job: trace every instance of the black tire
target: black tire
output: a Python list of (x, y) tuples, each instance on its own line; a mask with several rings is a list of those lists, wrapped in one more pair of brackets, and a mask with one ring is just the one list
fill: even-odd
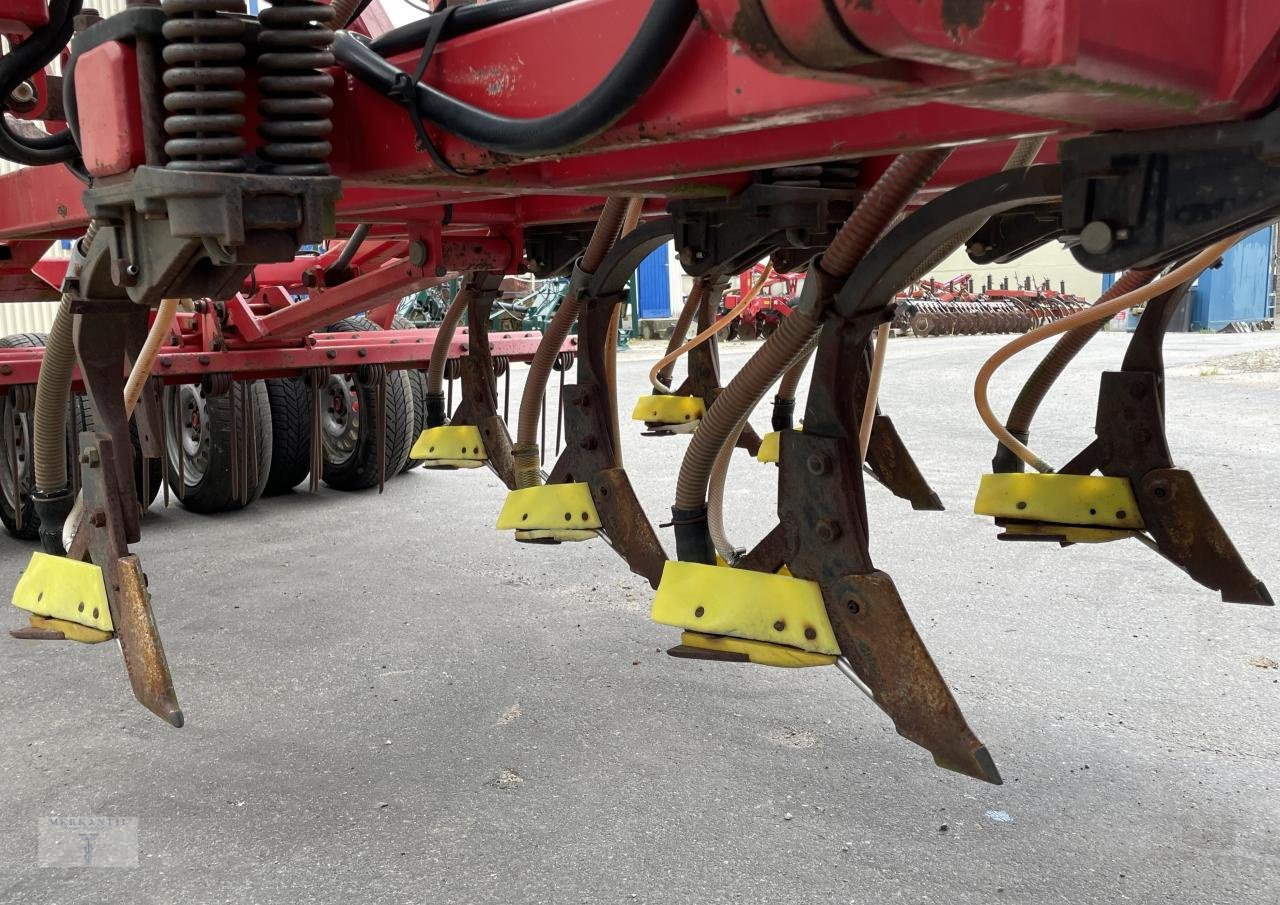
[[(23, 540), (38, 540), (39, 520), (35, 514), (30, 495), (34, 487), (34, 465), (31, 452), (34, 435), (34, 414), (16, 409), (14, 393), (12, 389), (3, 397), (0, 426), (0, 519), (11, 536)], [(0, 338), (0, 348), (19, 348), (44, 347), (48, 335), (41, 333), (24, 333)], [(10, 459), (9, 448), (13, 448), (13, 460)]]
[[(427, 384), (425, 371), (418, 369), (409, 369), (405, 371), (409, 378), (413, 411), (410, 448), (425, 428), (426, 388)], [(416, 329), (416, 325), (406, 317), (396, 315), (391, 322), (392, 329)], [(419, 459), (407, 458), (402, 471), (406, 471), (420, 467), (424, 461)]]
[[(29, 457), (33, 435), (33, 413), (15, 411), (12, 393), (3, 397), (3, 409), (0, 433), (0, 519), (11, 536), (24, 540), (37, 540), (39, 523), (29, 496), (34, 485), (33, 463)], [(144, 509), (150, 505), (159, 489), (161, 477), (160, 461), (143, 459), (135, 423), (130, 423), (136, 493)], [(44, 348), (48, 334), (34, 332), (14, 335), (0, 339), (0, 348)], [(78, 393), (75, 398), (76, 432), (94, 429), (87, 397)], [(22, 440), (15, 452), (15, 464), (18, 470), (18, 493), (20, 520), (15, 517), (13, 472), (7, 453), (8, 444), (15, 435)], [(150, 466), (150, 496), (144, 499), (142, 478), (144, 461)], [(72, 460), (74, 445), (73, 438), (68, 441), (68, 473), (75, 467)]]
[[(168, 420), (166, 458), (166, 468), (169, 484), (176, 494), (180, 485), (184, 488), (179, 501), (189, 510), (205, 514), (237, 510), (254, 501), (260, 496), (269, 476), (272, 457), (272, 432), (270, 402), (264, 380), (250, 382), (248, 394), (257, 447), (257, 481), (243, 502), (232, 493), (231, 423), (233, 394), (214, 395), (205, 393), (201, 384), (187, 384), (165, 387), (164, 415)], [(178, 454), (184, 455), (181, 482), (178, 475), (177, 459)], [(199, 416), (194, 424), (190, 416), (193, 412)], [(176, 422), (175, 413), (183, 416)]]
[[(334, 403), (324, 406), (325, 418), (321, 431), (325, 444), (325, 463), (322, 476), (326, 485), (339, 490), (358, 490), (376, 486), (378, 482), (377, 444), (372, 419), (359, 417), (359, 413), (374, 410), (375, 387), (360, 383), (354, 375), (334, 373), (326, 392)], [(408, 374), (403, 371), (392, 371), (387, 374), (386, 399), (385, 477), (389, 479), (402, 471), (412, 444), (413, 408), (412, 391)], [(362, 332), (380, 329), (362, 316), (344, 320), (330, 327), (330, 332)], [(344, 401), (353, 404), (336, 405)]]
[(271, 462), (263, 495), (275, 495), (290, 491), (306, 478), (310, 470), (311, 410), (310, 393), (304, 377), (273, 378), (265, 381), (271, 416), (272, 442)]

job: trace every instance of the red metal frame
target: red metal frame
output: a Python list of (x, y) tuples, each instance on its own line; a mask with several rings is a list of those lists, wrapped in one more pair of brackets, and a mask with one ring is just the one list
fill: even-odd
[[(336, 78), (332, 167), (343, 180), (339, 233), (362, 221), (375, 225), (349, 275), (326, 273), (338, 250), (285, 265), (262, 265), (243, 293), (225, 303), (226, 329), (211, 312), (200, 316), (194, 347), (185, 332), (167, 373), (189, 375), (213, 369), (259, 373), (301, 367), (332, 350), (347, 367), (346, 346), (307, 335), (358, 310), (389, 320), (392, 301), (458, 270), (520, 270), (521, 228), (594, 219), (606, 193), (648, 194), (654, 212), (670, 197), (733, 193), (759, 168), (858, 157), (870, 182), (893, 151), (932, 146), (961, 146), (918, 199), (999, 168), (1013, 140), (1032, 133), (1052, 137), (1040, 159), (1052, 159), (1057, 138), (1102, 129), (1132, 129), (1246, 118), (1280, 95), (1280, 5), (1271, 0), (1171, 3), (1162, 0), (891, 0), (834, 4), (820, 0), (700, 0), (701, 14), (655, 86), (618, 123), (570, 152), (533, 159), (508, 160), (432, 128), (431, 138), (452, 165), (477, 175), (461, 178), (442, 173), (418, 147), (405, 111), (341, 71)], [(442, 43), (426, 68), (425, 81), (461, 100), (506, 116), (533, 117), (565, 108), (587, 93), (621, 57), (649, 6), (644, 0), (578, 0)], [(86, 225), (79, 182), (63, 167), (43, 167), (0, 176), (0, 240), (10, 257), (0, 263), (0, 301), (52, 297), (59, 265), (37, 260), (44, 243), (79, 235)], [(48, 18), (42, 0), (0, 0), (0, 29), (19, 35)], [(377, 35), (391, 24), (376, 2), (365, 11), (355, 29)], [(7, 353), (0, 383), (29, 378), (22, 355)], [(365, 343), (366, 355), (393, 355), (391, 333)], [(392, 61), (407, 72), (416, 68), (416, 51)]]

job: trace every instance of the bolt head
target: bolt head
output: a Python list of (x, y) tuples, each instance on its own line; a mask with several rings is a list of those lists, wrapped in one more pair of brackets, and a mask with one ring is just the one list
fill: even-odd
[(826, 455), (820, 454), (811, 454), (807, 460), (807, 467), (809, 472), (814, 475), (822, 475), (828, 473), (831, 468), (831, 464), (830, 460)]
[(823, 542), (831, 542), (835, 540), (840, 536), (841, 532), (840, 524), (833, 520), (824, 518), (818, 520), (815, 525), (815, 534)]
[(1103, 254), (1109, 251), (1114, 245), (1115, 235), (1110, 225), (1100, 220), (1095, 220), (1087, 224), (1080, 233), (1080, 245), (1087, 252), (1091, 254)]

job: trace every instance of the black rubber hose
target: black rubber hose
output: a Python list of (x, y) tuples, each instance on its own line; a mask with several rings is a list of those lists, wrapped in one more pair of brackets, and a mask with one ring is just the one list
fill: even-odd
[[(68, 43), (74, 30), (74, 18), (81, 10), (83, 0), (55, 0), (50, 5), (50, 23), (35, 30), (28, 39), (0, 58), (0, 101), (6, 102), (12, 91), (26, 79), (49, 63)], [(70, 161), (79, 154), (70, 131), (37, 137), (27, 137), (14, 132), (6, 117), (0, 111), (0, 156), (23, 165), (38, 166)]]
[[(444, 41), (565, 4), (570, 0), (491, 0), (487, 3), (457, 7), (441, 30), (438, 40)], [(379, 55), (387, 57), (422, 47), (438, 13), (391, 30), (377, 37), (369, 46)]]
[[(420, 82), (414, 88), (413, 99), (422, 118), (473, 144), (500, 153), (523, 157), (564, 152), (599, 134), (625, 115), (653, 84), (675, 54), (697, 12), (697, 0), (655, 0), (621, 60), (599, 84), (582, 99), (560, 112), (537, 118), (514, 118), (496, 115), (467, 104)], [(356, 77), (380, 93), (393, 97), (406, 74), (378, 55), (353, 34), (340, 30), (336, 35), (332, 49), (336, 59)]]

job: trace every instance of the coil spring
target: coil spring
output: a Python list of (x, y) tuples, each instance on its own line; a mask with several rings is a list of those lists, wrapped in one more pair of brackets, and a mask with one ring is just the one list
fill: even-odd
[(273, 6), (259, 12), (262, 28), (257, 41), (264, 50), (257, 59), (262, 74), (258, 77), (260, 125), (258, 132), (264, 143), (258, 150), (268, 172), (284, 175), (327, 175), (330, 171), (327, 162), (331, 147), (328, 137), (332, 129), (330, 114), (333, 104), (329, 94), (334, 78), (321, 69), (335, 64), (330, 48), (334, 34), (329, 25), (335, 13), (331, 6), (311, 0), (276, 0)]
[(244, 12), (240, 0), (162, 0), (161, 7), (168, 18), (161, 31), (167, 42), (162, 55), (168, 67), (164, 75), (166, 120), (164, 126), (169, 138), (164, 149), (170, 160), (167, 167), (184, 170), (234, 172), (244, 169), (245, 140), (238, 134), (245, 121), (242, 111), (246, 98), (238, 86), (244, 81), (245, 71), (240, 64), (245, 54), (244, 21), (218, 13)]

